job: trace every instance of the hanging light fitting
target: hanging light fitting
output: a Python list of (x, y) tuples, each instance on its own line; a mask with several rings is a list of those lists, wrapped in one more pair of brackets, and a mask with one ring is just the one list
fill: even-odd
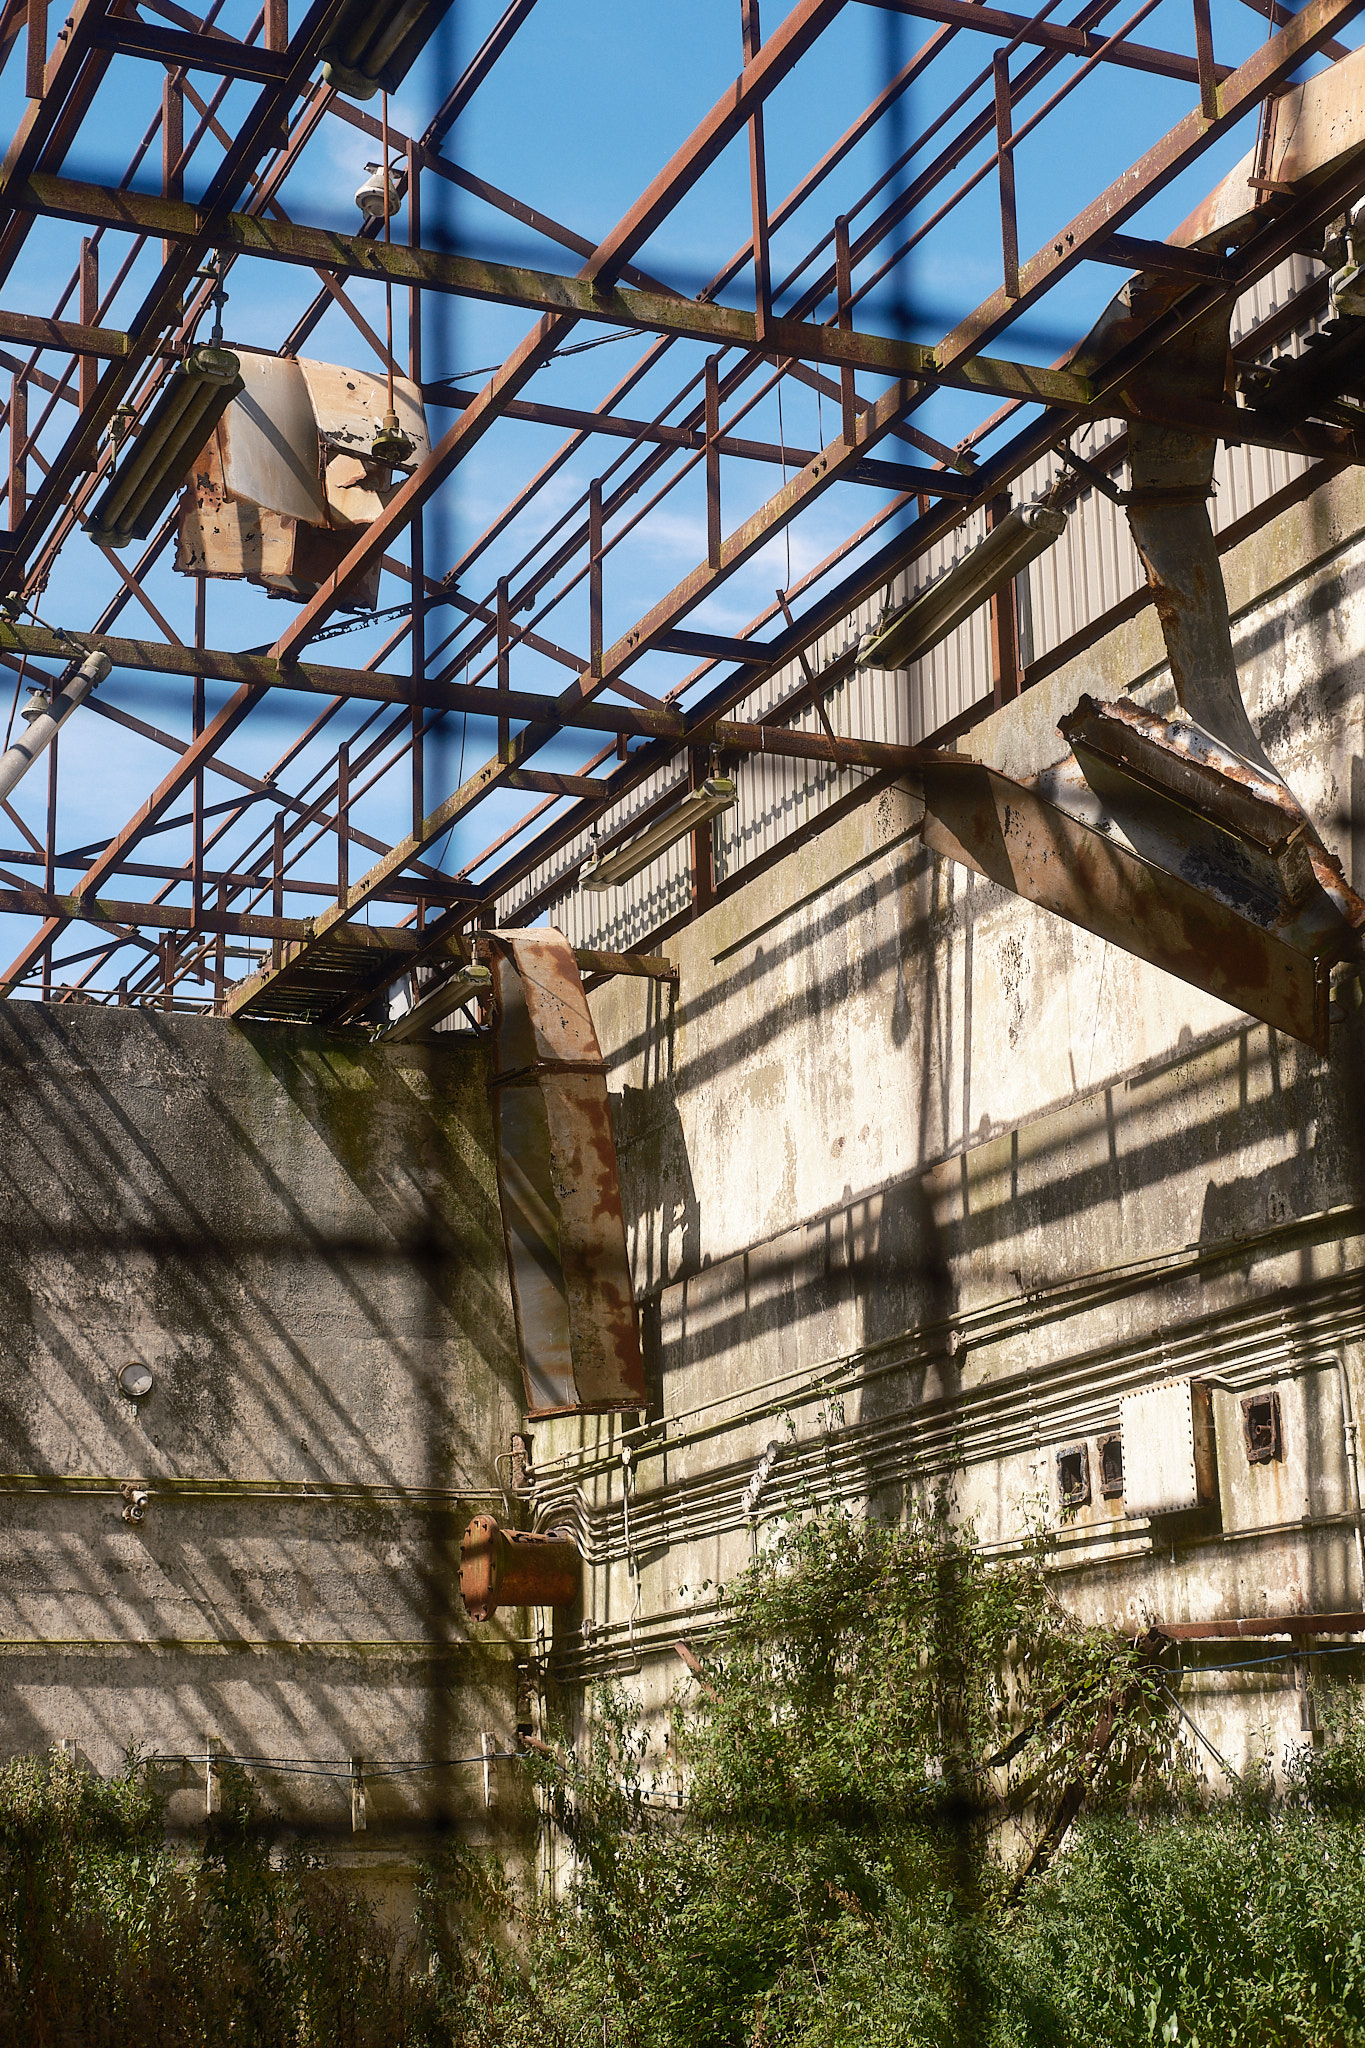
[(378, 90), (395, 91), (450, 6), (450, 0), (390, 0), (352, 0), (340, 10), (321, 51), (323, 82), (354, 100), (370, 100)]
[(96, 544), (117, 549), (148, 538), (232, 401), (244, 388), (238, 356), (221, 345), (221, 293), (211, 342), (190, 352), (166, 382), (148, 417), (134, 434), (120, 437), (116, 469), (87, 523), (87, 530)]
[(862, 636), (857, 657), (858, 669), (901, 670), (928, 652), (1031, 562), (1052, 546), (1066, 527), (1066, 513), (1044, 502), (1013, 508), (974, 549)]
[(602, 858), (592, 857), (579, 871), (580, 886), (598, 893), (620, 885), (631, 879), (669, 847), (737, 803), (737, 786), (731, 778), (713, 774), (693, 793), (622, 848)]

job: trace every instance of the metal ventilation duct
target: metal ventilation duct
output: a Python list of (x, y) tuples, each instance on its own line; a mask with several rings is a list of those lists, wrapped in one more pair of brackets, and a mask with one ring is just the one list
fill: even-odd
[(528, 1416), (641, 1409), (645, 1404), (644, 1378), (602, 1055), (572, 950), (562, 932), (543, 929), (484, 934), (493, 979), (495, 1067), (490, 1083), (501, 1206)]

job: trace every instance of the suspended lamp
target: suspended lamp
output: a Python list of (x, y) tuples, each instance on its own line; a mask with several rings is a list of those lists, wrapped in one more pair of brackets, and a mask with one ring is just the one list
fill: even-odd
[(600, 859), (594, 856), (579, 871), (580, 886), (597, 893), (624, 884), (679, 840), (733, 806), (737, 800), (737, 785), (729, 778), (713, 774), (700, 787), (624, 847)]
[(491, 993), (492, 975), (487, 967), (476, 964), (461, 965), (448, 980), (422, 993), (404, 1014), (381, 1028), (376, 1035), (386, 1042), (402, 1043), (421, 1038), (437, 1024), (474, 999)]
[(915, 594), (906, 604), (887, 614), (860, 641), (857, 658), (858, 669), (900, 670), (929, 651), (1055, 542), (1066, 527), (1066, 512), (1042, 502), (1013, 508), (980, 543), (943, 574)]
[(91, 538), (99, 545), (117, 548), (148, 538), (230, 404), (244, 388), (238, 356), (215, 343), (194, 350), (173, 373), (118, 466), (86, 525)]
[(372, 98), (379, 89), (395, 92), (450, 5), (450, 0), (378, 0), (352, 0), (338, 12), (321, 52), (323, 81), (356, 101)]
[(387, 191), (384, 173), (377, 162), (367, 162), (365, 168), (367, 175), (355, 192), (355, 202), (366, 220), (385, 220), (395, 217), (400, 210), (406, 191), (406, 175), (400, 165), (389, 164)]

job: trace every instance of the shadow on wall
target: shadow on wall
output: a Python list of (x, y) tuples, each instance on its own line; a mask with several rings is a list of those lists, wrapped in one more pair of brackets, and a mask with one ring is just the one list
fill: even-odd
[[(497, 1485), (492, 1462), (518, 1418), (520, 1397), (481, 1051), (458, 1045), (383, 1050), (323, 1034), (129, 1010), (10, 1003), (0, 1014), (0, 1421), (8, 1472), (278, 1485), (280, 1496), (162, 1504), (134, 1531), (103, 1496), (0, 1503), (0, 1550), (9, 1554), (2, 1632), (11, 1638), (99, 1640), (111, 1645), (189, 1638), (243, 1645), (243, 1661), (171, 1673), (83, 1656), (79, 1669), (46, 1661), (46, 1682), (79, 1694), (81, 1740), (120, 1752), (130, 1735), (173, 1747), (210, 1727), (237, 1753), (361, 1753), (458, 1754), (464, 1710), (436, 1662), (383, 1677), (384, 1644), (445, 1646), (461, 1631), (454, 1559), (468, 1499)], [(323, 1670), (280, 1674), (248, 1652), (256, 1639), (337, 1643)], [(314, 1495), (317, 1485), (454, 1495), (419, 1510)], [(152, 1368), (153, 1392), (136, 1406), (118, 1390), (118, 1369), (134, 1357)], [(31, 1728), (7, 1718), (6, 1743), (28, 1748), (53, 1736), (36, 1706)], [(10, 1655), (4, 1676), (47, 1712)]]
[[(1304, 1218), (1323, 1217), (1318, 1236), (1330, 1238), (1339, 1228), (1323, 1211), (1365, 1202), (1365, 1017), (1357, 1006), (1340, 1016), (1330, 1063), (1261, 1026), (1249, 1025), (1014, 1132), (1009, 1132), (686, 1278), (662, 1293), (661, 1330), (663, 1370), (713, 1391), (827, 1363), (854, 1350), (940, 1323), (982, 1302), (1014, 1297), (1136, 1257), (1280, 1231)], [(1311, 1278), (1313, 1253), (1304, 1240), (1305, 1279)]]

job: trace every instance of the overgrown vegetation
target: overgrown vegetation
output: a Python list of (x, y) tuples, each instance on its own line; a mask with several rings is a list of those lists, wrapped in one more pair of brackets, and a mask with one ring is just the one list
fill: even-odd
[[(1343, 1691), (1330, 1746), (1302, 1753), (1273, 1797), (1268, 1774), (1213, 1797), (1192, 1768), (1152, 1648), (1080, 1628), (1055, 1606), (1039, 1568), (986, 1568), (941, 1513), (894, 1531), (830, 1516), (790, 1530), (728, 1594), (725, 1644), (669, 1731), (647, 1735), (627, 1694), (599, 1696), (585, 1756), (559, 1742), (527, 1764), (576, 1859), (561, 1899), (533, 1896), (499, 1867), (447, 1851), (422, 1873), (415, 1939), (399, 1938), (300, 1849), (272, 1855), (244, 1780), (228, 1778), (223, 1812), (199, 1857), (180, 1862), (163, 1846), (159, 1808), (138, 1769), (105, 1784), (63, 1759), (23, 1760), (0, 1772), (0, 2038), (20, 2043), (254, 2044), (486, 2048), (848, 2048), (871, 2040), (913, 2048), (1052, 2048), (1052, 2044), (1295, 2044), (1295, 2048), (1365, 2044), (1365, 1725)], [(1047, 1861), (1054, 1828), (1086, 1793), (1063, 1853)]]

